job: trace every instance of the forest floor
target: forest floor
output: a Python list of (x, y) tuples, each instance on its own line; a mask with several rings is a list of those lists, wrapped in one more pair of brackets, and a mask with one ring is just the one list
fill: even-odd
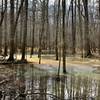
[[(66, 57), (66, 66), (67, 72), (72, 73), (78, 73), (80, 74), (81, 72), (83, 76), (83, 74), (88, 75), (89, 73), (93, 75), (94, 78), (94, 74), (96, 74), (100, 75), (100, 60), (95, 58), (84, 58), (84, 59), (77, 56), (78, 57)], [(58, 71), (59, 61), (55, 60), (55, 55), (42, 55), (41, 64), (39, 64), (39, 62), (38, 55), (33, 55), (30, 59), (30, 55), (27, 55), (26, 58), (28, 62), (34, 65), (34, 67), (36, 67), (40, 69), (45, 70), (48, 72), (50, 72), (57, 73)], [(0, 65), (0, 84), (5, 83), (5, 81), (9, 81), (9, 78), (7, 78), (12, 76), (12, 74), (14, 74), (13, 70), (8, 67), (4, 65)], [(21, 57), (21, 55), (17, 55), (16, 58), (18, 61)], [(61, 67), (60, 71), (62, 74), (62, 60), (61, 63)], [(13, 73), (11, 74), (9, 76), (9, 73)]]
[[(96, 58), (87, 58), (73, 57), (66, 57), (66, 64), (68, 65), (72, 64), (70, 65), (81, 65), (80, 68), (83, 64), (86, 68), (87, 66), (96, 67), (100, 67), (100, 60)], [(41, 64), (45, 64), (58, 66), (59, 65), (59, 61), (55, 60), (55, 56), (53, 55), (42, 55), (42, 57)], [(38, 64), (39, 60), (37, 55), (34, 55), (34, 57), (33, 55), (31, 59), (28, 55), (27, 57), (27, 60), (32, 63)], [(62, 66), (62, 62), (61, 60), (61, 64)]]
[[(69, 66), (76, 66), (83, 67), (81, 66), (87, 67), (100, 68), (100, 59), (98, 58), (82, 58), (78, 56), (69, 56), (71, 57), (66, 57), (66, 65)], [(58, 67), (59, 65), (59, 59), (58, 62), (55, 58), (55, 55), (44, 54), (43, 56), (42, 54), (41, 61), (41, 65), (45, 65), (43, 64), (51, 66), (52, 67)], [(26, 55), (26, 58), (29, 63), (35, 64), (39, 64), (39, 60), (38, 55), (33, 55), (31, 58), (30, 55)], [(21, 59), (21, 55), (19, 55), (15, 56), (15, 58), (16, 60), (20, 60)], [(62, 58), (61, 60), (61, 67), (62, 65)], [(6, 59), (8, 59), (7, 57)]]
[[(78, 56), (73, 56), (75, 57), (66, 57), (66, 68), (68, 71), (73, 69), (78, 72), (84, 72), (86, 73), (91, 72), (95, 72), (96, 70), (96, 73), (100, 74), (100, 70), (97, 69), (100, 69), (100, 60), (96, 58), (82, 58)], [(50, 70), (55, 70), (57, 72), (59, 64), (59, 61), (55, 60), (55, 55), (42, 55), (41, 62), (41, 64), (39, 64), (39, 62), (38, 55), (33, 55), (30, 59), (30, 55), (27, 55), (26, 57), (27, 61), (33, 64), (35, 65), (33, 66), (35, 66), (42, 69), (47, 70), (52, 69)], [(17, 59), (20, 59), (21, 56), (19, 55), (18, 54)], [(62, 70), (62, 60), (61, 62), (61, 72)]]
[[(80, 74), (84, 76), (84, 75), (86, 76), (90, 75), (91, 77), (97, 75), (96, 77), (97, 79), (100, 74), (100, 60), (96, 58), (81, 58), (77, 56), (75, 57), (66, 57), (66, 69), (69, 74), (73, 73), (74, 74), (80, 75)], [(35, 68), (36, 67), (40, 69), (48, 71), (46, 72), (56, 73), (58, 72), (59, 62), (60, 61), (55, 60), (55, 55), (42, 55), (41, 62), (41, 64), (39, 64), (39, 62), (38, 55), (33, 55), (31, 59), (30, 56), (31, 55), (27, 55), (26, 57), (28, 61), (29, 62), (33, 64)], [(60, 73), (61, 75), (63, 71), (62, 71), (63, 69), (62, 64), (62, 60), (61, 63)], [(19, 59), (20, 59), (20, 56), (16, 57)]]

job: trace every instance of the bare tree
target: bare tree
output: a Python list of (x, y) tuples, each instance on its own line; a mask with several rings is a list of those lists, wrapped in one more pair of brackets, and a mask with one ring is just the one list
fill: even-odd
[(84, 15), (85, 25), (85, 35), (84, 33), (85, 39), (85, 57), (91, 57), (92, 53), (91, 55), (90, 44), (89, 31), (89, 19), (88, 6), (88, 0), (83, 0), (84, 9), (85, 17)]
[[(99, 33), (100, 31), (100, 0), (98, 0), (99, 10)], [(99, 36), (98, 40), (99, 38), (99, 56), (100, 54), (100, 33)]]
[(14, 47), (15, 49), (14, 44), (14, 40), (16, 29), (17, 26), (20, 13), (23, 6), (24, 0), (21, 0), (21, 2), (18, 12), (16, 16), (16, 20), (14, 14), (14, 1), (12, 0), (10, 0), (10, 32), (11, 30), (10, 35), (10, 53), (8, 61), (14, 61)]
[[(2, 28), (2, 24), (1, 22), (0, 29), (0, 39), (1, 37), (0, 42), (0, 53), (2, 53), (2, 37), (3, 33), (2, 30), (3, 32)], [(2, 0), (2, 4), (1, 13), (1, 18), (2, 18), (4, 19), (3, 10), (3, 4), (4, 4), (3, 0)], [(1, 19), (2, 20), (3, 23), (3, 20)]]
[(41, 59), (42, 47), (42, 42), (44, 30), (45, 20), (45, 0), (44, 0), (40, 3), (42, 3), (41, 6), (41, 11), (42, 9), (41, 16), (41, 23), (42, 23), (39, 36), (39, 49), (38, 53), (39, 61), (39, 65), (41, 63)]
[(27, 42), (27, 27), (28, 15), (28, 0), (25, 0), (24, 11), (24, 15), (25, 13), (24, 18), (24, 32), (23, 37), (22, 50), (22, 56), (21, 60), (24, 61), (25, 59), (25, 55)]
[(55, 48), (56, 54), (56, 60), (58, 60), (58, 37), (59, 29), (58, 31), (59, 27), (59, 19), (60, 7), (60, 0), (58, 0), (58, 3), (57, 14), (56, 27), (56, 42), (55, 40), (56, 44)]
[(76, 40), (76, 0), (75, 1), (75, 7), (74, 4), (74, 0), (72, 0), (71, 4), (72, 2), (72, 54), (74, 55), (75, 54), (75, 50)]
[(7, 35), (8, 37), (7, 30), (7, 0), (5, 0), (5, 9), (6, 7), (5, 15), (4, 24), (5, 28), (4, 26), (5, 30), (4, 35), (4, 56), (7, 56), (7, 47), (8, 49), (7, 42), (8, 42), (7, 38), (8, 40)]
[(46, 50), (48, 47), (49, 50), (49, 54), (50, 52), (50, 48), (51, 50), (50, 43), (50, 38), (51, 40), (50, 33), (50, 28), (49, 30), (50, 26), (49, 23), (50, 25), (49, 20), (49, 0), (46, 0), (46, 26), (47, 24), (46, 31), (46, 47), (47, 45)]
[(62, 10), (63, 14), (63, 18), (62, 22), (63, 20), (62, 25), (62, 34), (63, 42), (62, 49), (63, 55), (62, 53), (63, 59), (63, 73), (66, 73), (66, 46), (65, 33), (65, 21), (66, 7), (66, 0), (62, 0)]
[(10, 0), (10, 55), (8, 61), (14, 61), (14, 0)]
[(80, 42), (81, 47), (80, 47), (82, 54), (81, 52), (83, 58), (83, 37), (82, 24), (82, 20), (81, 9), (80, 0), (78, 0), (78, 9), (79, 21), (79, 28), (80, 40), (81, 44)]
[(33, 8), (32, 6), (33, 10), (32, 8), (33, 12), (32, 10), (33, 16), (33, 27), (32, 36), (32, 40), (31, 53), (31, 57), (33, 55), (34, 51), (34, 41), (35, 37), (34, 39), (35, 26), (35, 19), (36, 7), (36, 0), (33, 0)]

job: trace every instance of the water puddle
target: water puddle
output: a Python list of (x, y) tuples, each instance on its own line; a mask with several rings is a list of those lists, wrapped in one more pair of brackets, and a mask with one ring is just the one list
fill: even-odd
[[(85, 70), (84, 69), (80, 71), (79, 72), (77, 71), (81, 69), (79, 68), (74, 68), (74, 69), (69, 67), (69, 69), (67, 68), (68, 71), (70, 71), (70, 73), (65, 75), (61, 74), (60, 77), (60, 81), (57, 81), (56, 78), (56, 73), (52, 71), (43, 70), (38, 68), (34, 67), (34, 65), (30, 65), (26, 64), (28, 65), (10, 65), (6, 67), (9, 68), (14, 71), (13, 75), (10, 77), (10, 81), (0, 85), (0, 98), (3, 98), (0, 100), (100, 100), (100, 82), (99, 77), (100, 77), (99, 73), (98, 75), (94, 73), (88, 73), (88, 71), (85, 73), (84, 74)], [(49, 69), (47, 70), (51, 70), (53, 69)], [(11, 74), (10, 72), (9, 74)]]

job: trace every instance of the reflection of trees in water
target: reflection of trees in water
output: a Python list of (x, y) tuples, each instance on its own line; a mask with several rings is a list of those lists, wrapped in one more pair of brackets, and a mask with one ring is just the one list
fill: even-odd
[(97, 93), (97, 100), (100, 100), (100, 79), (98, 82)]
[(17, 81), (19, 83), (17, 83), (19, 91), (19, 96), (20, 100), (25, 100), (25, 94), (24, 96), (26, 86), (25, 85), (25, 79), (26, 81), (25, 76), (25, 68), (23, 64), (21, 67), (18, 67), (18, 71), (19, 75), (18, 74)]
[(46, 100), (46, 95), (41, 94), (44, 93), (46, 93), (47, 89), (47, 78), (45, 77), (40, 77), (40, 82), (39, 87), (40, 95), (39, 100), (41, 99), (42, 100)]
[[(76, 76), (72, 74), (73, 75), (61, 76), (60, 77), (60, 81), (57, 81), (54, 75), (52, 76), (47, 75), (47, 73), (43, 71), (41, 73), (41, 70), (35, 69), (33, 65), (29, 66), (26, 66), (26, 68), (23, 64), (23, 66), (20, 67), (20, 66), (15, 67), (16, 75), (15, 74), (12, 78), (13, 81), (5, 86), (6, 87), (5, 90), (9, 87), (12, 87), (12, 91), (13, 89), (15, 93), (13, 94), (17, 95), (17, 91), (20, 97), (20, 100), (53, 100), (65, 100), (69, 98), (69, 99), (74, 100), (89, 100), (89, 98), (95, 98), (96, 100), (100, 100), (100, 81), (98, 81), (94, 79), (87, 77)], [(11, 90), (9, 90), (9, 91), (11, 95)]]
[[(60, 97), (63, 98), (67, 99), (68, 98), (78, 100), (82, 99), (84, 100), (88, 100), (89, 98), (93, 99), (94, 98), (95, 100), (96, 96), (99, 98), (99, 99), (96, 100), (99, 100), (100, 98), (100, 96), (100, 95), (98, 95), (100, 92), (100, 83), (98, 84), (96, 80), (91, 79), (88, 77), (82, 78), (84, 77), (76, 76), (78, 77), (72, 76), (68, 76), (66, 77), (62, 77), (60, 82), (56, 82), (54, 83), (58, 85), (55, 86), (55, 89), (56, 93), (55, 94)], [(63, 83), (62, 81), (63, 79)], [(98, 90), (98, 93), (97, 92)]]

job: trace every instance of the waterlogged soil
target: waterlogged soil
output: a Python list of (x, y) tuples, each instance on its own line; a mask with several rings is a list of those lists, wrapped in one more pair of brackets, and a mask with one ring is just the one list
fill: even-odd
[(0, 99), (3, 100), (100, 100), (100, 76), (99, 71), (100, 69), (96, 68), (89, 67), (85, 67), (83, 66), (79, 67), (71, 65), (67, 67), (67, 72), (69, 72), (65, 75), (62, 74), (62, 68), (60, 74), (60, 79), (58, 82), (57, 75), (57, 67), (46, 66), (45, 64), (40, 65), (36, 64), (35, 65), (31, 64), (16, 65), (12, 64), (13, 65), (7, 65), (1, 66), (0, 64)]

